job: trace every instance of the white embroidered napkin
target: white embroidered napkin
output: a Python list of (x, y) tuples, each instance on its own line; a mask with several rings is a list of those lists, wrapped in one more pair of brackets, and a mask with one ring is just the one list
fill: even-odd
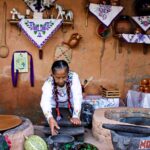
[(121, 35), (123, 39), (130, 43), (141, 43), (150, 44), (150, 36), (149, 35), (141, 34), (123, 34)]
[(132, 17), (135, 22), (145, 31), (147, 31), (150, 27), (150, 16), (135, 16), (133, 17)]
[(89, 8), (90, 12), (94, 14), (104, 25), (109, 26), (111, 23), (115, 18), (123, 9), (123, 7), (121, 6), (114, 6), (108, 5), (96, 4), (90, 3)]

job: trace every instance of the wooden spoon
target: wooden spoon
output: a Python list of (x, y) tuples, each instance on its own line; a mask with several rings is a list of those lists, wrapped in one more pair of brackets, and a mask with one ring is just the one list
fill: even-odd
[(3, 11), (4, 17), (2, 21), (2, 37), (0, 47), (0, 57), (2, 58), (6, 58), (7, 57), (9, 53), (9, 49), (6, 43), (6, 18), (7, 6), (6, 2), (4, 2), (3, 7)]

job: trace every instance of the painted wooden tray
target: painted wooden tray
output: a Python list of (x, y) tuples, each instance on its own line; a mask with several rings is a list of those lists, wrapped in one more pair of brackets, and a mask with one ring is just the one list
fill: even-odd
[(21, 124), (22, 122), (21, 118), (17, 116), (13, 115), (0, 115), (0, 131), (2, 131), (10, 129), (15, 127)]

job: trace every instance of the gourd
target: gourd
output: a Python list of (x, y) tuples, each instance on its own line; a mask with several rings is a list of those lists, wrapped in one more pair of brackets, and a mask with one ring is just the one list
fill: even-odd
[(48, 148), (46, 142), (40, 137), (36, 135), (32, 135), (28, 137), (24, 137), (26, 138), (24, 145), (25, 150), (48, 150)]

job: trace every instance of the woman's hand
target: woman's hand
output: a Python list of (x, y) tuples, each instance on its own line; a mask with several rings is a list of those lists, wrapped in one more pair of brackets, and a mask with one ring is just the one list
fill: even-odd
[(49, 120), (49, 123), (51, 131), (51, 135), (57, 135), (58, 133), (58, 131), (60, 128), (57, 123), (53, 117), (52, 116)]
[(80, 125), (81, 123), (80, 119), (78, 118), (72, 118), (71, 117), (70, 122), (75, 125)]

